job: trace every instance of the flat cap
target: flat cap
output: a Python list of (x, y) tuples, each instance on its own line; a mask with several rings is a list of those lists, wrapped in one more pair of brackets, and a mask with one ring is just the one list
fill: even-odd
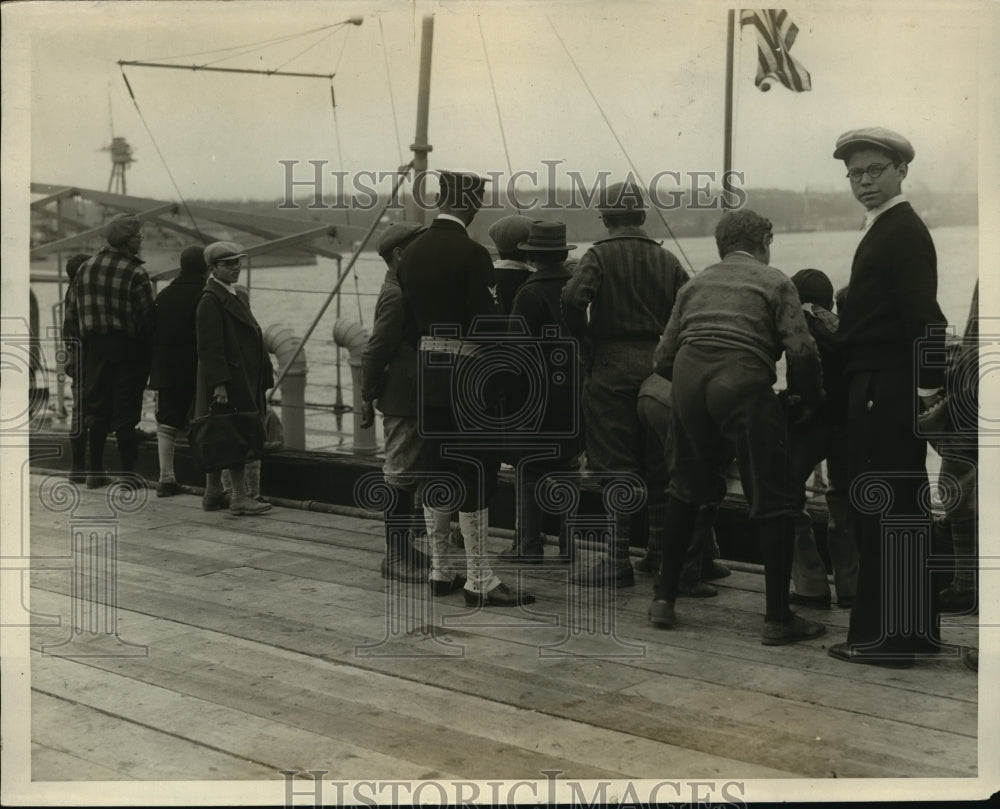
[(394, 249), (398, 246), (403, 245), (426, 228), (419, 223), (406, 221), (401, 221), (389, 225), (380, 235), (376, 248), (379, 255), (384, 258), (390, 257)]
[(615, 183), (605, 188), (599, 197), (598, 208), (602, 213), (630, 213), (645, 210), (646, 206), (645, 199), (640, 186), (632, 180)]
[(132, 238), (140, 233), (142, 225), (141, 221), (133, 214), (121, 213), (109, 220), (105, 227), (105, 237), (109, 245), (116, 247), (126, 244)]
[(442, 186), (463, 191), (481, 190), (490, 179), (469, 171), (447, 170), (438, 170), (439, 180)]
[(525, 216), (517, 215), (511, 215), (502, 218), (489, 227), (488, 233), (500, 254), (517, 252), (519, 244), (527, 240), (532, 223), (531, 219)]
[(915, 150), (907, 139), (894, 131), (880, 127), (870, 127), (848, 131), (841, 135), (837, 140), (833, 158), (838, 159), (847, 159), (852, 152), (860, 148), (873, 147), (885, 150), (899, 156), (906, 163), (912, 162), (915, 156)]
[(210, 266), (220, 261), (236, 259), (244, 257), (247, 255), (241, 245), (237, 243), (228, 241), (217, 241), (204, 248), (203, 254), (206, 264)]

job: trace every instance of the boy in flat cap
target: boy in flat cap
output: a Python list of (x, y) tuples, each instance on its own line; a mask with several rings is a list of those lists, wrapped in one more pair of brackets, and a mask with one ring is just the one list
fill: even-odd
[(141, 418), (142, 401), (150, 366), (151, 345), (155, 327), (154, 300), (151, 282), (138, 255), (142, 244), (142, 222), (132, 214), (120, 214), (109, 220), (105, 229), (107, 246), (81, 266), (66, 296), (63, 327), (63, 337), (80, 341), (82, 349), (82, 414), (88, 437), (90, 459), (86, 484), (88, 488), (98, 488), (112, 481), (105, 471), (103, 457), (107, 434), (115, 432), (119, 456), (118, 472), (133, 474), (138, 449), (135, 429)]
[(388, 267), (376, 304), (371, 334), (362, 358), (363, 381), (361, 426), (367, 428), (374, 424), (376, 405), (382, 414), (385, 440), (385, 460), (383, 471), (386, 484), (395, 490), (395, 498), (385, 515), (386, 554), (381, 565), (382, 577), (405, 582), (425, 581), (428, 573), (429, 559), (413, 545), (413, 537), (423, 523), (422, 513), (412, 519), (415, 498), (419, 493), (419, 478), (412, 474), (427, 471), (426, 450), (417, 426), (417, 356), (413, 346), (403, 341), (403, 304), (397, 271), (405, 249), (425, 228), (417, 222), (397, 222), (388, 226), (378, 240), (377, 251)]
[[(918, 526), (930, 526), (930, 516), (921, 496), (927, 490), (926, 443), (914, 427), (917, 410), (930, 408), (942, 398), (943, 369), (918, 366), (917, 341), (943, 351), (943, 334), (928, 341), (929, 327), (947, 324), (936, 299), (937, 285), (936, 253), (929, 231), (904, 196), (901, 185), (916, 154), (908, 139), (890, 130), (878, 127), (848, 131), (838, 138), (833, 157), (844, 160), (853, 194), (866, 209), (863, 235), (854, 257), (845, 308), (838, 328), (848, 376), (847, 424), (852, 488), (860, 558), (857, 592), (846, 642), (830, 647), (830, 656), (852, 662), (904, 668), (913, 664), (914, 654), (938, 650), (937, 595), (928, 585), (929, 528), (883, 534), (883, 520), (902, 518)], [(884, 513), (861, 509), (866, 493), (886, 490), (890, 492)], [(906, 535), (906, 551), (890, 547), (890, 535)], [(886, 569), (882, 561), (891, 558), (892, 569)]]
[(502, 218), (490, 226), (488, 233), (498, 252), (500, 259), (493, 263), (500, 301), (504, 314), (510, 314), (516, 292), (532, 273), (534, 269), (526, 262), (526, 255), (519, 245), (527, 241), (532, 221), (527, 216), (513, 215)]

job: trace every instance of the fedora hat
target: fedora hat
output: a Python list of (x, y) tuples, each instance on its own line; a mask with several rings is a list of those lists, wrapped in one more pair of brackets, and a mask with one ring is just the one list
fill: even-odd
[(518, 244), (518, 249), (527, 252), (562, 251), (567, 251), (575, 249), (576, 245), (566, 244), (566, 224), (559, 222), (552, 222), (536, 221), (531, 224), (527, 241)]

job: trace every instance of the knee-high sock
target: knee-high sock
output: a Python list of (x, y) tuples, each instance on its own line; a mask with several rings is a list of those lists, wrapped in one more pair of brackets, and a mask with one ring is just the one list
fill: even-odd
[(454, 556), (449, 542), (451, 527), (451, 517), (450, 512), (432, 508), (423, 505), (426, 528), (431, 548), (431, 571), (428, 579), (435, 581), (452, 581), (457, 573)]
[(659, 570), (654, 581), (654, 595), (656, 599), (676, 600), (679, 582), (699, 511), (699, 505), (685, 503), (671, 495), (668, 499), (665, 514), (665, 542)]
[(103, 454), (107, 438), (107, 425), (96, 425), (88, 429), (88, 439), (90, 455), (90, 461), (89, 470), (93, 473), (102, 473), (104, 470)]
[(459, 523), (462, 533), (466, 552), (467, 570), (467, 581), (466, 588), (471, 592), (486, 594), (502, 582), (493, 571), (487, 555), (488, 517), (488, 508), (474, 511), (459, 511)]
[(759, 529), (761, 550), (765, 571), (766, 620), (771, 621), (786, 620), (790, 614), (788, 595), (794, 551), (794, 518), (779, 517), (759, 521)]
[(159, 466), (159, 482), (175, 482), (174, 459), (177, 432), (176, 428), (165, 424), (157, 424), (157, 446)]

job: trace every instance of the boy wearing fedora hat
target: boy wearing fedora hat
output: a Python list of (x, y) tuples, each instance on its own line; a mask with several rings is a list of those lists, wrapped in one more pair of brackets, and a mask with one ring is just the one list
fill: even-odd
[[(566, 225), (560, 222), (534, 221), (531, 225), (524, 241), (518, 244), (534, 270), (517, 290), (511, 310), (512, 332), (527, 334), (539, 341), (542, 359), (546, 365), (541, 374), (546, 383), (541, 404), (544, 413), (530, 448), (524, 447), (518, 454), (516, 500), (517, 514), (514, 544), (500, 556), (509, 562), (538, 563), (543, 561), (542, 511), (536, 496), (537, 484), (546, 473), (572, 468), (582, 449), (582, 437), (576, 412), (579, 408), (578, 391), (573, 385), (555, 384), (557, 379), (580, 379), (580, 367), (567, 372), (567, 362), (579, 366), (579, 359), (575, 352), (565, 362), (553, 363), (551, 349), (561, 352), (575, 343), (562, 339), (553, 345), (550, 335), (562, 329), (560, 302), (562, 290), (571, 275), (564, 265), (570, 251), (577, 247), (566, 242)], [(525, 401), (526, 391), (517, 385), (525, 381), (523, 374), (513, 378), (507, 393), (510, 407), (516, 411)], [(561, 561), (570, 561), (571, 551), (564, 525), (559, 532)], [(555, 449), (555, 456), (538, 459), (540, 448)], [(577, 430), (569, 435), (567, 428), (577, 425)]]

